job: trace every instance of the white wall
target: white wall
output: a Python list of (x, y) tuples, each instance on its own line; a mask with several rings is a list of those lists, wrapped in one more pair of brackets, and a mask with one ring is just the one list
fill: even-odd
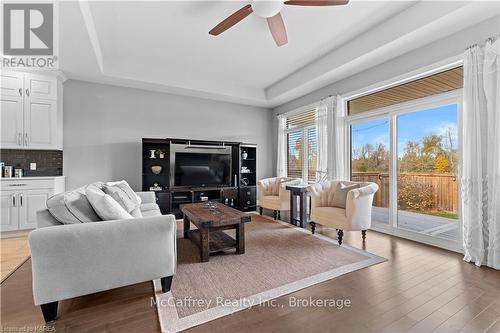
[(277, 115), (318, 101), (330, 95), (343, 94), (355, 91), (383, 81), (391, 79), (433, 64), (443, 60), (463, 53), (466, 47), (476, 43), (483, 44), (487, 38), (500, 35), (500, 15), (490, 19), (438, 41), (427, 45), (416, 50), (402, 55), (396, 58), (355, 75), (332, 84), (289, 102), (281, 105), (273, 109), (273, 115), (272, 119), (273, 123), (273, 172), (275, 172), (276, 160), (277, 124)]
[(140, 190), (142, 179), (141, 141), (142, 137), (157, 138), (172, 137), (213, 140), (238, 141), (258, 144), (258, 156), (257, 177), (262, 178), (272, 175), (272, 122), (271, 113), (268, 109), (148, 91), (70, 80), (64, 83), (64, 149), (63, 158), (64, 174), (67, 178), (66, 188), (71, 189), (95, 181), (127, 180), (134, 190)]

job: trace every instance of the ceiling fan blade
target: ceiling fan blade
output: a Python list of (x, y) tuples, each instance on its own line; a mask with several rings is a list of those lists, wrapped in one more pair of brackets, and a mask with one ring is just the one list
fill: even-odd
[(250, 4), (249, 4), (240, 9), (225, 19), (212, 29), (209, 32), (209, 34), (216, 36), (220, 34), (233, 26), (245, 18), (250, 14), (253, 12), (253, 11)]
[(350, 1), (346, 0), (292, 0), (288, 1), (286, 1), (283, 3), (287, 5), (306, 6), (330, 6), (341, 5), (345, 5)]
[(267, 18), (268, 25), (272, 35), (278, 47), (282, 46), (288, 42), (286, 30), (281, 14), (279, 13), (274, 16)]

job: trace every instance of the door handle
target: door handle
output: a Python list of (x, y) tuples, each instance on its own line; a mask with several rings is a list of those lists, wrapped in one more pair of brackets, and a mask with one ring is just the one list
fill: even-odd
[(22, 146), (22, 134), (20, 131), (18, 134), (17, 141), (19, 146)]
[(16, 207), (16, 199), (15, 194), (12, 194), (12, 201), (13, 207)]
[(30, 96), (29, 91), (30, 90), (26, 89), (26, 95), (29, 97)]
[(22, 88), (19, 88), (19, 95), (22, 96)]
[(23, 195), (21, 194), (19, 195), (20, 203), (21, 208), (23, 205)]
[(29, 141), (28, 134), (29, 133), (25, 133), (25, 141), (24, 139), (25, 143), (25, 146), (28, 146)]

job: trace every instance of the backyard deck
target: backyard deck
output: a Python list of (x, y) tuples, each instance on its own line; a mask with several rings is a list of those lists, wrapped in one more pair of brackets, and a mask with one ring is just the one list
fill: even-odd
[[(459, 220), (429, 215), (403, 211), (398, 211), (398, 224), (399, 228), (416, 232), (448, 240), (457, 240), (459, 233)], [(389, 222), (389, 211), (387, 208), (373, 207), (372, 216), (372, 221), (378, 223), (387, 225)]]

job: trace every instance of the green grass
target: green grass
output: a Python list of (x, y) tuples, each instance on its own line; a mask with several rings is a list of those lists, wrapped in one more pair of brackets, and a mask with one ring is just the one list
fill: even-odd
[(454, 219), (458, 220), (459, 218), (458, 213), (442, 211), (419, 211), (419, 213), (430, 215), (437, 216), (445, 218)]

